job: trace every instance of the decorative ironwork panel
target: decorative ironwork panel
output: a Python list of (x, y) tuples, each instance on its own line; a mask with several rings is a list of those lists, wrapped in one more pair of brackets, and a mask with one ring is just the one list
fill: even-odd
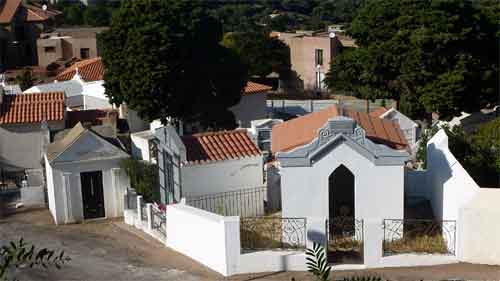
[(240, 230), (241, 248), (245, 250), (274, 249), (305, 249), (306, 245), (306, 218), (292, 218), (270, 217), (249, 217), (249, 218), (240, 218)]
[(350, 217), (337, 217), (326, 221), (327, 251), (328, 249), (328, 260), (333, 263), (363, 263), (363, 240), (364, 236), (363, 234), (364, 228), (362, 219), (357, 219)]
[(166, 237), (166, 212), (162, 211), (157, 208), (153, 206), (152, 207), (152, 228), (159, 233), (164, 237)]
[(444, 254), (455, 255), (456, 231), (456, 221), (448, 220), (439, 221), (437, 220), (410, 219), (384, 219), (384, 236), (383, 245), (384, 255), (390, 255), (404, 253), (421, 253)]

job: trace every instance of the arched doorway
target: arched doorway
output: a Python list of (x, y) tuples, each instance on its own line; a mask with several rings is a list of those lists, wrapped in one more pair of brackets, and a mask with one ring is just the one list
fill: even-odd
[(350, 170), (343, 165), (339, 165), (329, 177), (329, 219), (331, 220), (335, 218), (355, 218), (355, 205), (354, 182), (354, 176)]
[(328, 260), (332, 263), (363, 263), (363, 257), (362, 253), (363, 245), (363, 225), (362, 220), (356, 220), (355, 197), (355, 176), (347, 167), (341, 165), (335, 169), (329, 177), (328, 197), (329, 208), (328, 219), (326, 225), (327, 238)]

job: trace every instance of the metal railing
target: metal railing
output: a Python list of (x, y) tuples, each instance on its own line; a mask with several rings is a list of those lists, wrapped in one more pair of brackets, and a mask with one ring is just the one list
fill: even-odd
[(306, 248), (306, 218), (292, 218), (270, 217), (249, 217), (249, 218), (240, 218), (240, 230), (241, 248), (244, 250), (282, 249), (293, 249), (297, 250)]
[(414, 219), (384, 219), (384, 232), (383, 249), (384, 255), (391, 255), (405, 253), (421, 253), (446, 254), (455, 255), (456, 231), (456, 221), (452, 220), (436, 220)]
[(328, 261), (332, 263), (348, 263), (352, 264), (359, 263), (363, 263), (364, 243), (363, 245), (364, 237), (364, 223), (362, 219), (356, 219), (352, 217), (337, 217), (326, 220), (326, 227), (327, 245), (326, 245)]
[(250, 188), (227, 192), (219, 193), (196, 197), (188, 197), (186, 203), (191, 206), (224, 216), (237, 216), (246, 217), (261, 216), (265, 214), (265, 203), (267, 200), (267, 187), (258, 187), (256, 188)]
[(151, 206), (151, 210), (152, 218), (151, 216), (152, 224), (152, 229), (156, 231), (162, 235), (164, 237), (166, 237), (166, 212), (162, 211), (153, 205)]

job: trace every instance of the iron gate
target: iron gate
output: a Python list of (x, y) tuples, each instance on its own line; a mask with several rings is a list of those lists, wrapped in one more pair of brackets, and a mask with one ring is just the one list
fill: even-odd
[(326, 221), (325, 231), (327, 239), (326, 238), (327, 243), (326, 247), (327, 251), (328, 261), (334, 264), (363, 264), (363, 220), (350, 217), (337, 217)]

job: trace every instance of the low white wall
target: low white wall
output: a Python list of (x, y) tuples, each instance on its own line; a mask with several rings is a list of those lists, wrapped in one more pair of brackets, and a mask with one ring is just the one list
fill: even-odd
[(499, 220), (500, 214), (500, 189), (484, 189), (483, 187), (473, 199), (460, 210), (459, 214), (459, 230), (462, 234), (460, 236), (459, 244), (461, 260), (465, 262), (496, 265), (500, 265), (500, 224)]
[(428, 182), (430, 190), (430, 199), (436, 219), (449, 220), (457, 220), (459, 209), (473, 198), (480, 188), (474, 181), (450, 151), (448, 147), (448, 137), (442, 128), (431, 138), (427, 144), (427, 160)]
[(224, 217), (182, 204), (168, 205), (167, 210), (168, 217), (167, 222), (167, 245), (171, 248), (179, 252), (184, 254), (217, 272), (225, 276), (229, 276), (235, 274), (237, 270), (240, 248), (239, 223), (239, 217)]
[(186, 165), (182, 167), (181, 175), (182, 177), (182, 191), (183, 197), (191, 197), (207, 195), (211, 194), (238, 190), (263, 186), (263, 163), (262, 156), (250, 157), (234, 160), (217, 161), (212, 163), (191, 165)]
[(304, 251), (275, 251), (270, 250), (266, 251), (259, 251), (244, 253), (241, 254), (239, 258), (238, 270), (238, 274), (265, 272), (294, 271), (307, 271), (306, 260), (306, 256)]

